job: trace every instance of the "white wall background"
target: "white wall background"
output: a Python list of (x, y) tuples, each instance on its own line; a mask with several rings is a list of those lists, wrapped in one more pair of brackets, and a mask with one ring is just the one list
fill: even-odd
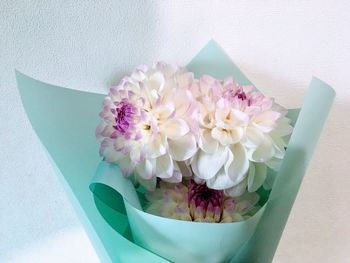
[(349, 170), (350, 126), (350, 35), (350, 2), (345, 0), (276, 1), (118, 1), (28, 1), (1, 0), (0, 5), (0, 262), (99, 262), (55, 175), (39, 145), (38, 141), (24, 113), (15, 84), (14, 67), (42, 81), (77, 89), (102, 92), (106, 92), (108, 87), (139, 64), (161, 60), (185, 65), (209, 39), (215, 38), (258, 88), (287, 107), (299, 107), (312, 75), (317, 76), (334, 86), (337, 92), (336, 102), (300, 191), (273, 262), (350, 262), (350, 215), (349, 204), (350, 174)]

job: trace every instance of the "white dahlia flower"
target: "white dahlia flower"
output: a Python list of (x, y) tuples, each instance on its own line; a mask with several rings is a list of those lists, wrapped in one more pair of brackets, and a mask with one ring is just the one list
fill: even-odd
[(197, 149), (196, 138), (195, 134), (197, 130), (196, 110), (194, 100), (189, 88), (194, 81), (193, 74), (182, 68), (161, 63), (157, 63), (154, 67), (141, 66), (134, 71), (131, 76), (124, 78), (119, 85), (111, 88), (103, 103), (103, 110), (100, 114), (101, 122), (96, 131), (97, 138), (101, 141), (100, 154), (106, 161), (118, 164), (125, 176), (133, 174), (140, 183), (149, 189), (154, 189), (157, 177), (169, 182), (179, 182), (183, 179), (177, 162), (185, 161), (193, 156)]
[(284, 137), (290, 134), (292, 130), (289, 119), (285, 117), (287, 111), (276, 104), (273, 100), (254, 90), (252, 86), (240, 86), (231, 78), (224, 81), (220, 81), (209, 76), (202, 76), (199, 81), (192, 83), (191, 90), (197, 101), (200, 113), (199, 120), (199, 130), (200, 134), (198, 142), (199, 150), (191, 161), (191, 166), (197, 182), (205, 182), (210, 189), (223, 190), (231, 196), (239, 196), (245, 191), (248, 184), (248, 190), (252, 192), (257, 190), (263, 183), (266, 177), (266, 166), (276, 169), (285, 152), (286, 143)]

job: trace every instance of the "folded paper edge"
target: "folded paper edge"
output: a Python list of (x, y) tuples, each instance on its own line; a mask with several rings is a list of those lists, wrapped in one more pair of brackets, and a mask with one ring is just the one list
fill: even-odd
[[(270, 200), (267, 205), (265, 211), (253, 237), (236, 257), (230, 263), (260, 262), (265, 263), (272, 262), (275, 253), (299, 189), (303, 178), (322, 131), (324, 125), (332, 105), (336, 94), (334, 89), (330, 85), (315, 77), (313, 77), (311, 81), (291, 137), (288, 146), (282, 165), (270, 194)], [(267, 225), (274, 221), (274, 227), (273, 232)], [(261, 244), (264, 244), (264, 249), (261, 248)]]
[[(137, 214), (140, 213), (152, 217), (163, 219), (166, 221), (186, 223), (193, 224), (203, 224), (207, 225), (208, 223), (195, 222), (189, 221), (178, 220), (170, 218), (167, 218), (151, 214), (144, 211), (141, 206), (140, 202), (137, 197), (136, 191), (130, 180), (126, 178), (120, 173), (117, 165), (108, 163), (102, 160), (97, 169), (94, 177), (90, 185), (90, 190), (93, 192), (92, 188), (94, 184), (102, 184), (113, 189), (121, 195), (125, 202), (127, 202), (132, 209), (138, 210)], [(220, 225), (241, 224), (244, 222), (249, 221), (257, 215), (262, 213), (265, 209), (266, 204), (264, 204), (255, 214), (246, 220), (237, 222), (226, 223), (213, 225)], [(111, 172), (117, 172), (116, 176), (111, 177)]]
[[(22, 81), (26, 80), (42, 84), (48, 86), (47, 88), (58, 88), (63, 90), (67, 90), (77, 92), (80, 94), (91, 94), (100, 95), (102, 94), (83, 91), (75, 90), (63, 87), (56, 86), (51, 84), (34, 79), (16, 69), (15, 70), (15, 77), (19, 93), (23, 107), (33, 129), (40, 142), (43, 149), (47, 156), (63, 187), (69, 199), (72, 203), (74, 210), (83, 226), (85, 232), (88, 236), (101, 262), (106, 263), (114, 263), (115, 261), (109, 254), (104, 244), (96, 231), (94, 227), (91, 223), (86, 213), (80, 204), (76, 196), (58, 167), (38, 135), (35, 127), (32, 122), (32, 117), (28, 114), (27, 105), (27, 99), (22, 90), (26, 88), (21, 85)], [(135, 257), (138, 257), (135, 255), (126, 255), (125, 252), (121, 254), (117, 262), (124, 262), (124, 259), (127, 259), (130, 263), (134, 262), (138, 262)], [(147, 252), (147, 254), (152, 255), (152, 260), (157, 260), (153, 262), (168, 262), (167, 260), (160, 257), (151, 252), (140, 247), (138, 248)], [(123, 242), (131, 242), (118, 233), (115, 234), (120, 236), (121, 238), (126, 240)], [(110, 231), (114, 231), (112, 227), (106, 222), (105, 223)], [(137, 245), (133, 244), (133, 245), (138, 247)]]

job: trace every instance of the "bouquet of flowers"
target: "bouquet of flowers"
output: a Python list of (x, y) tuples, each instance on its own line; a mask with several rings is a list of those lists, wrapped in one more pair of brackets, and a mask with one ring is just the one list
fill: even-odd
[[(111, 87), (109, 94), (104, 100), (100, 115), (101, 122), (96, 131), (97, 138), (101, 141), (100, 154), (106, 162), (117, 164), (123, 174), (133, 182), (147, 190), (145, 211), (163, 217), (189, 221), (213, 223), (231, 223), (245, 220), (254, 215), (259, 209), (259, 195), (256, 191), (264, 185), (268, 191), (270, 186), (264, 184), (269, 169), (277, 170), (284, 156), (288, 137), (292, 131), (291, 120), (286, 117), (287, 110), (276, 104), (273, 99), (265, 96), (250, 85), (241, 86), (230, 76), (224, 80), (219, 80), (206, 74), (195, 80), (194, 74), (181, 67), (163, 63), (157, 63), (152, 67), (140, 66), (129, 76), (123, 78), (119, 85)], [(152, 241), (138, 231), (139, 227), (131, 224), (131, 229), (137, 240), (143, 240), (148, 248), (174, 261), (190, 259), (188, 254), (183, 258), (175, 253), (178, 247), (172, 245), (163, 252), (159, 251), (159, 245), (152, 246)], [(208, 249), (199, 248), (197, 240), (203, 237), (194, 235), (190, 237), (192, 246), (180, 249), (192, 254), (191, 261), (196, 260), (202, 252), (207, 256), (200, 257), (200, 262), (215, 262), (207, 255)], [(223, 248), (218, 251), (211, 251), (217, 262), (228, 261), (227, 256), (235, 253), (230, 244), (225, 252)], [(228, 233), (232, 234), (230, 228), (226, 226)], [(243, 243), (247, 240), (239, 240)]]
[[(164, 63), (157, 63), (152, 66), (141, 65), (121, 80), (119, 84), (111, 87), (107, 96), (69, 90), (39, 82), (17, 73), (17, 79), (24, 106), (58, 173), (102, 261), (107, 262), (147, 262), (265, 262), (271, 261), (308, 163), (333, 100), (334, 91), (318, 79), (314, 79), (301, 111), (286, 109), (255, 88), (214, 42), (210, 42), (186, 68)], [(94, 129), (99, 143), (91, 136)], [(99, 120), (94, 119), (100, 110)], [(51, 111), (42, 112), (49, 106)], [(98, 149), (103, 161), (97, 155)]]

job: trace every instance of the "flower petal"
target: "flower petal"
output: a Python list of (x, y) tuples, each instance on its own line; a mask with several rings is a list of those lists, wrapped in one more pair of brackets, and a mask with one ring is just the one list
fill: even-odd
[(247, 177), (247, 184), (248, 190), (250, 190), (252, 185), (253, 185), (255, 174), (255, 166), (253, 162), (250, 162), (249, 167), (249, 169)]
[(124, 176), (129, 176), (134, 172), (135, 166), (135, 165), (128, 156), (123, 157), (125, 158), (120, 159), (117, 163), (121, 171)]
[(189, 127), (185, 121), (181, 119), (170, 119), (162, 126), (162, 130), (167, 137), (171, 139), (176, 139), (184, 135), (189, 132), (190, 128)]
[(206, 179), (206, 180), (214, 177), (225, 164), (227, 161), (229, 156), (228, 155), (228, 149), (227, 147), (219, 146), (216, 152), (212, 154), (208, 154), (203, 151), (200, 150), (197, 155), (193, 158), (192, 167), (193, 171), (197, 177), (201, 178), (202, 179)]
[(214, 189), (217, 190), (222, 190), (226, 189), (230, 187), (234, 184), (230, 178), (225, 171), (224, 167), (222, 167), (215, 176), (211, 178), (206, 181), (208, 188)]
[(275, 148), (270, 137), (266, 136), (262, 142), (259, 146), (258, 148), (249, 150), (248, 156), (249, 154), (251, 160), (255, 162), (266, 162), (270, 160), (275, 154)]
[(166, 120), (167, 119), (173, 115), (176, 109), (173, 103), (165, 103), (167, 104), (162, 104), (157, 107), (153, 112), (154, 115), (158, 117), (158, 118), (162, 120)]
[(285, 148), (287, 145), (283, 138), (275, 136), (271, 136), (272, 142), (274, 146), (275, 152), (274, 157), (278, 158), (283, 159), (283, 158), (285, 154)]
[(168, 178), (172, 177), (174, 168), (173, 161), (170, 156), (169, 154), (165, 154), (157, 158), (156, 165), (156, 173), (157, 177), (162, 178)]
[(230, 110), (226, 108), (222, 109), (217, 109), (215, 113), (215, 115), (216, 125), (221, 128), (226, 129), (232, 129), (238, 126), (244, 125), (248, 123), (249, 122), (249, 118), (247, 114), (241, 111), (233, 109)]
[(190, 158), (196, 153), (197, 149), (196, 140), (194, 136), (191, 133), (187, 133), (187, 134), (177, 139), (168, 139), (169, 152), (174, 161), (182, 161), (186, 160)]
[(240, 127), (230, 130), (223, 129), (221, 128), (215, 127), (211, 132), (211, 136), (215, 139), (219, 141), (222, 145), (229, 145), (234, 144), (240, 141), (243, 135), (243, 129)]
[(154, 159), (145, 159), (145, 160), (136, 166), (136, 170), (139, 177), (148, 180), (155, 176), (156, 163), (156, 160)]
[(142, 145), (140, 144), (135, 144), (133, 148), (132, 148), (130, 152), (130, 156), (131, 160), (135, 163), (141, 163), (139, 162), (143, 161), (144, 157), (144, 152), (142, 148)]
[(178, 171), (174, 171), (173, 175), (169, 178), (163, 178), (162, 180), (169, 183), (180, 183), (182, 180), (182, 174)]
[(242, 182), (235, 186), (231, 188), (225, 190), (225, 193), (229, 196), (234, 197), (241, 196), (246, 190), (247, 184), (247, 180), (243, 180)]
[(290, 122), (291, 120), (285, 117), (282, 117), (277, 121), (275, 129), (274, 128), (273, 133), (281, 137), (291, 134), (292, 130), (293, 132), (293, 128), (290, 124)]
[(248, 191), (250, 192), (254, 192), (258, 190), (264, 182), (267, 176), (267, 166), (263, 163), (252, 163), (251, 161), (250, 166), (250, 168), (248, 178)]
[(227, 171), (228, 175), (235, 185), (239, 184), (246, 176), (249, 168), (249, 162), (246, 151), (242, 144), (239, 143), (234, 145), (231, 148), (234, 158), (233, 162), (232, 162)]
[(173, 100), (176, 107), (176, 111), (178, 116), (183, 116), (187, 113), (190, 108), (190, 107), (193, 102), (193, 97), (189, 90), (185, 89), (182, 89), (177, 92), (177, 96), (170, 98)]
[(114, 146), (114, 142), (113, 140), (109, 138), (105, 138), (101, 143), (100, 151), (100, 155), (105, 157), (105, 160), (110, 163), (113, 163), (125, 157), (125, 155), (124, 154), (120, 152), (115, 150)]
[(214, 139), (211, 135), (211, 131), (208, 129), (203, 129), (199, 132), (201, 133), (198, 144), (199, 144), (199, 147), (205, 152), (211, 154), (215, 152), (217, 150), (218, 146), (218, 141)]
[(155, 89), (157, 91), (161, 91), (163, 89), (165, 81), (164, 75), (160, 72), (157, 72), (155, 73), (149, 77), (149, 82), (148, 80), (147, 85), (149, 85), (150, 89)]
[(246, 192), (244, 194), (236, 198), (237, 203), (235, 207), (235, 212), (240, 214), (243, 215), (244, 215), (250, 211), (251, 211), (255, 204), (257, 204), (259, 200), (259, 195), (255, 192), (252, 193)]
[(276, 125), (276, 120), (281, 117), (281, 113), (273, 111), (265, 111), (257, 115), (253, 118), (253, 121), (258, 128), (262, 131), (266, 133), (268, 133), (273, 130), (275, 125)]
[(262, 142), (264, 138), (264, 136), (262, 132), (259, 129), (252, 126), (251, 127), (247, 127), (245, 132), (244, 145), (247, 147), (251, 148), (255, 148), (259, 146)]
[(147, 152), (148, 150), (148, 156), (151, 158), (156, 158), (166, 153), (166, 138), (160, 134), (158, 134), (160, 133), (156, 134), (154, 139), (150, 144), (148, 147)]

